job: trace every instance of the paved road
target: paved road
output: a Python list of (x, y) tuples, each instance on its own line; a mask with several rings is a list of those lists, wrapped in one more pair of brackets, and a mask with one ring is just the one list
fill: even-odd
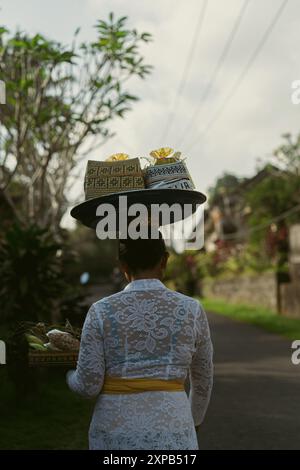
[(296, 366), (291, 364), (291, 341), (249, 325), (243, 324), (215, 314), (208, 314), (209, 318), (215, 353), (215, 383), (211, 403), (205, 421), (199, 434), (199, 444), (201, 449), (300, 449), (300, 365)]

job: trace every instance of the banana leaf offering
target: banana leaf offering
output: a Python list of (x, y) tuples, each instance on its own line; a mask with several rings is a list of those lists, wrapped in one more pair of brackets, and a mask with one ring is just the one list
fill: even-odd
[(41, 322), (36, 324), (31, 323), (27, 323), (24, 333), (28, 346), (28, 362), (30, 366), (51, 366), (53, 365), (76, 366), (80, 344), (81, 329), (72, 327), (72, 326), (68, 320), (65, 325), (47, 325)]

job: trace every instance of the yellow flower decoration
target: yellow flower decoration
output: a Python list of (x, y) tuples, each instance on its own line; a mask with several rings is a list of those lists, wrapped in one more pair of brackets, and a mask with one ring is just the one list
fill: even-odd
[(163, 159), (167, 157), (173, 153), (175, 151), (171, 148), (167, 147), (164, 147), (159, 149), (151, 151), (150, 154), (152, 157), (158, 160), (159, 159)]
[(168, 147), (164, 147), (159, 149), (151, 151), (150, 154), (155, 160), (155, 165), (164, 164), (175, 163), (181, 160), (181, 152), (175, 152), (175, 154), (173, 149)]
[(127, 160), (129, 157), (129, 155), (124, 153), (116, 153), (107, 158), (105, 161), (118, 161)]

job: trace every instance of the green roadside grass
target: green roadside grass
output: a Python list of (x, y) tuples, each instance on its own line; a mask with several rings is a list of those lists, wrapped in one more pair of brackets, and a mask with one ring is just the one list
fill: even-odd
[(59, 370), (46, 370), (37, 372), (39, 380), (38, 388), (25, 400), (20, 400), (16, 398), (15, 390), (7, 377), (5, 366), (0, 366), (0, 414), (1, 418), (0, 433), (0, 450), (58, 450), (88, 449), (88, 430), (94, 403), (80, 398), (68, 390), (65, 380), (65, 371)]
[(287, 317), (280, 315), (273, 311), (262, 307), (235, 303), (235, 304), (222, 300), (210, 298), (203, 299), (199, 299), (201, 303), (206, 311), (226, 316), (232, 319), (258, 326), (270, 332), (282, 335), (292, 340), (300, 339), (300, 319)]

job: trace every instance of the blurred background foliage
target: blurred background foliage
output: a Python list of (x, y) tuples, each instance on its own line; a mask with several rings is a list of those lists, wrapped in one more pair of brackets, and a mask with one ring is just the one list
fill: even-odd
[(7, 104), (1, 108), (0, 183), (1, 198), (14, 218), (23, 225), (35, 223), (40, 227), (46, 227), (59, 236), (61, 220), (70, 203), (69, 194), (78, 170), (78, 164), (83, 161), (92, 149), (97, 149), (113, 136), (111, 125), (116, 118), (125, 117), (138, 97), (130, 93), (127, 87), (133, 77), (145, 78), (151, 69), (140, 53), (140, 46), (152, 39), (149, 33), (140, 33), (135, 29), (127, 29), (127, 17), (116, 18), (111, 12), (107, 21), (99, 20), (95, 27), (95, 41), (90, 43), (80, 43), (78, 38), (80, 30), (76, 30), (71, 47), (37, 34), (32, 36), (22, 30), (12, 34), (4, 27), (0, 27), (0, 68), (1, 78), (6, 84)]
[(140, 52), (141, 46), (151, 40), (151, 34), (128, 28), (127, 17), (116, 17), (112, 12), (106, 20), (98, 20), (95, 26), (95, 41), (80, 43), (80, 28), (75, 31), (72, 43), (68, 46), (39, 34), (32, 35), (21, 30), (11, 33), (5, 26), (0, 27), (0, 75), (6, 86), (6, 104), (1, 107), (0, 138), (0, 274), (1, 278), (0, 297), (1, 309), (0, 324), (11, 325), (21, 320), (63, 321), (67, 318), (81, 325), (87, 307), (83, 301), (88, 292), (88, 285), (80, 285), (80, 277), (83, 272), (89, 273), (87, 284), (100, 282), (111, 273), (115, 264), (115, 245), (110, 241), (99, 242), (93, 232), (77, 225), (74, 231), (62, 229), (61, 222), (64, 215), (75, 202), (70, 200), (70, 190), (78, 176), (76, 172), (91, 150), (99, 148), (113, 136), (111, 125), (116, 118), (124, 118), (139, 98), (130, 92), (130, 82), (134, 77), (145, 79), (151, 69)]

